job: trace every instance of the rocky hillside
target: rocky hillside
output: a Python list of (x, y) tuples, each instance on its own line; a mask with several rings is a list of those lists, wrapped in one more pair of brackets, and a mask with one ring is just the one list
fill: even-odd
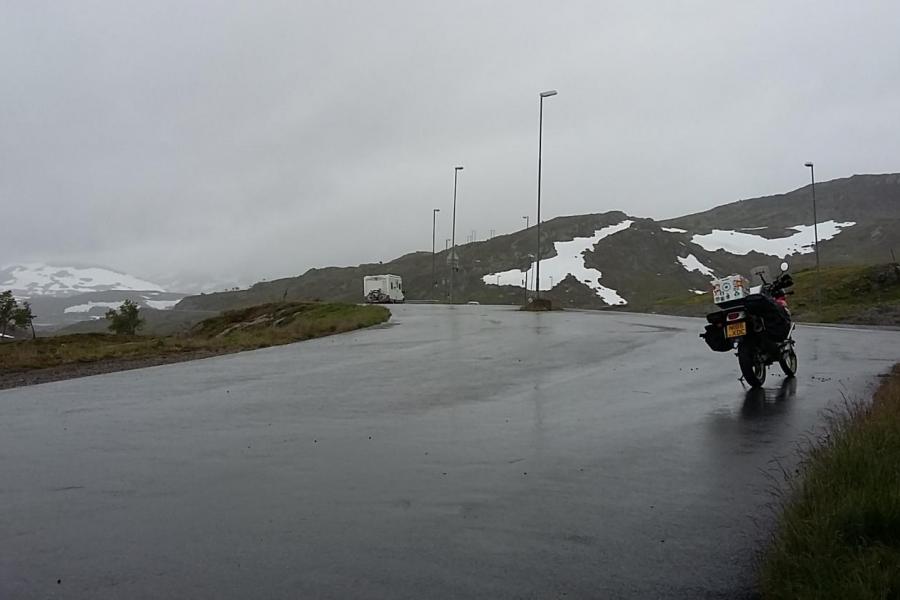
[[(736, 272), (747, 273), (757, 264), (776, 268), (784, 256), (797, 269), (814, 265), (812, 208), (809, 186), (784, 194), (735, 202), (711, 210), (661, 222), (627, 215), (619, 211), (554, 218), (542, 225), (541, 289), (559, 305), (597, 308), (618, 306), (640, 311), (652, 306), (660, 299), (707, 291), (710, 277)], [(827, 264), (873, 263), (890, 261), (891, 247), (900, 250), (900, 174), (857, 176), (816, 184), (821, 261)], [(431, 252), (415, 252), (386, 263), (312, 269), (301, 276), (260, 283), (247, 290), (186, 297), (176, 307), (180, 309), (218, 310), (275, 301), (309, 299), (362, 301), (362, 278), (366, 275), (390, 273), (402, 276), (408, 300), (447, 300), (450, 250), (436, 255), (437, 272), (433, 281)], [(456, 274), (454, 300), (520, 304), (525, 296), (524, 280), (533, 289), (533, 256), (537, 247), (536, 227), (457, 247), (459, 269)]]
[[(821, 260), (834, 264), (863, 263), (882, 263), (893, 260), (890, 249), (900, 253), (900, 174), (860, 175), (816, 184), (817, 217), (819, 222), (855, 222), (855, 226), (845, 229), (840, 235), (820, 246)], [(810, 185), (784, 194), (738, 201), (717, 207), (710, 210), (662, 222), (662, 226), (682, 228), (697, 234), (706, 234), (718, 229), (745, 229), (765, 227), (751, 232), (770, 238), (777, 238), (793, 232), (785, 227), (800, 224), (812, 225), (812, 210)], [(812, 255), (808, 255), (800, 262), (804, 265), (813, 264)]]

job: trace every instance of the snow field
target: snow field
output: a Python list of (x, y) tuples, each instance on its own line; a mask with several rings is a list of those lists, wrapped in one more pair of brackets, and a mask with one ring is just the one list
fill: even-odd
[(32, 295), (54, 295), (109, 290), (154, 291), (166, 291), (157, 284), (125, 274), (106, 269), (94, 267), (88, 268), (63, 267), (34, 263), (29, 263), (8, 268), (5, 280), (0, 282), (0, 287)]
[[(714, 230), (708, 234), (694, 234), (691, 241), (708, 251), (724, 250), (732, 254), (745, 255), (752, 251), (778, 257), (783, 257), (792, 254), (806, 254), (814, 252), (814, 225), (798, 225), (787, 228), (798, 232), (787, 237), (770, 239), (757, 235), (731, 230)], [(818, 238), (820, 242), (832, 239), (844, 229), (853, 226), (856, 222), (847, 222), (839, 223), (833, 220), (829, 220), (818, 224)]]
[(688, 256), (683, 258), (681, 257), (677, 257), (677, 261), (689, 272), (696, 271), (704, 275), (715, 278), (713, 270), (702, 263), (692, 254), (688, 254)]
[[(627, 229), (632, 225), (633, 220), (627, 220), (596, 230), (593, 236), (573, 239), (565, 242), (554, 242), (556, 256), (541, 260), (541, 277), (539, 283), (540, 291), (547, 291), (570, 274), (588, 286), (608, 305), (624, 305), (628, 302), (619, 295), (617, 291), (601, 284), (602, 272), (584, 266), (584, 253), (594, 247), (600, 240)], [(530, 270), (537, 268), (534, 261), (526, 272), (517, 269), (485, 275), (482, 281), (488, 285), (506, 285), (524, 287), (527, 273), (531, 277)]]

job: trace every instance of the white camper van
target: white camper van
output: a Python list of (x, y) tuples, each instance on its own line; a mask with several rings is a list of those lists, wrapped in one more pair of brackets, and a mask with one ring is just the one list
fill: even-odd
[(366, 303), (400, 303), (404, 302), (404, 296), (402, 286), (402, 277), (390, 274), (380, 275), (364, 276), (364, 298)]

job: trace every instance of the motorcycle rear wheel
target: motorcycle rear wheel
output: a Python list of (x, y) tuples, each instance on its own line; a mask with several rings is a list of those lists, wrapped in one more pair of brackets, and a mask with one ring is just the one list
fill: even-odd
[(783, 371), (788, 378), (792, 378), (796, 375), (798, 363), (796, 354), (793, 348), (791, 347), (784, 352), (779, 360), (779, 363)]
[(753, 346), (749, 344), (741, 343), (738, 348), (738, 361), (743, 376), (745, 380), (753, 388), (762, 387), (766, 379), (767, 369), (765, 364)]

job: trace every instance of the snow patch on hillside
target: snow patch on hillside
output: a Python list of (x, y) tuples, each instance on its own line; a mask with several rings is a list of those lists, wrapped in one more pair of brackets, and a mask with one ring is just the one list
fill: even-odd
[(661, 227), (662, 231), (673, 233), (687, 233), (687, 231), (683, 229), (671, 227)]
[(110, 309), (116, 309), (121, 305), (123, 301), (113, 302), (98, 302), (90, 301), (86, 303), (66, 307), (63, 312), (67, 314), (76, 313), (86, 313), (95, 307), (98, 307)]
[(157, 284), (126, 274), (98, 267), (81, 268), (75, 267), (30, 263), (0, 268), (0, 288), (13, 290), (17, 295), (27, 296), (42, 295), (52, 295), (59, 296), (80, 293), (114, 290), (143, 291), (166, 291)]
[(181, 299), (169, 300), (150, 300), (145, 300), (146, 305), (152, 308), (160, 310), (166, 310), (171, 308), (178, 303)]
[[(593, 236), (573, 239), (565, 242), (554, 242), (556, 256), (541, 260), (541, 280), (538, 288), (543, 291), (549, 290), (570, 274), (588, 286), (608, 305), (623, 305), (628, 303), (617, 291), (599, 284), (603, 274), (595, 269), (584, 266), (584, 253), (594, 247), (600, 240), (627, 229), (632, 225), (633, 220), (626, 220), (620, 223), (596, 230)], [(533, 263), (526, 272), (518, 269), (485, 275), (482, 279), (486, 285), (507, 285), (525, 287), (525, 275), (537, 266)]]
[[(125, 299), (114, 301), (89, 301), (84, 303), (66, 307), (63, 312), (67, 314), (78, 313), (87, 313), (96, 307), (111, 309), (117, 309), (121, 306)], [(139, 301), (139, 305), (144, 305), (147, 307), (159, 310), (166, 310), (171, 308), (180, 301), (180, 299), (164, 300), (151, 300), (149, 296), (144, 296), (143, 301)]]
[[(714, 230), (708, 234), (697, 234), (693, 236), (691, 241), (709, 251), (724, 250), (732, 254), (745, 255), (752, 251), (778, 257), (782, 257), (792, 254), (806, 254), (814, 252), (814, 227), (810, 225), (798, 225), (787, 228), (798, 232), (790, 236), (771, 239), (752, 234), (729, 230)], [(839, 223), (833, 220), (829, 220), (818, 224), (818, 235), (819, 241), (831, 240), (844, 229), (856, 225), (855, 221)]]
[(689, 272), (696, 271), (704, 275), (712, 277), (715, 277), (713, 270), (704, 264), (692, 254), (688, 254), (688, 257), (677, 257), (678, 262)]

